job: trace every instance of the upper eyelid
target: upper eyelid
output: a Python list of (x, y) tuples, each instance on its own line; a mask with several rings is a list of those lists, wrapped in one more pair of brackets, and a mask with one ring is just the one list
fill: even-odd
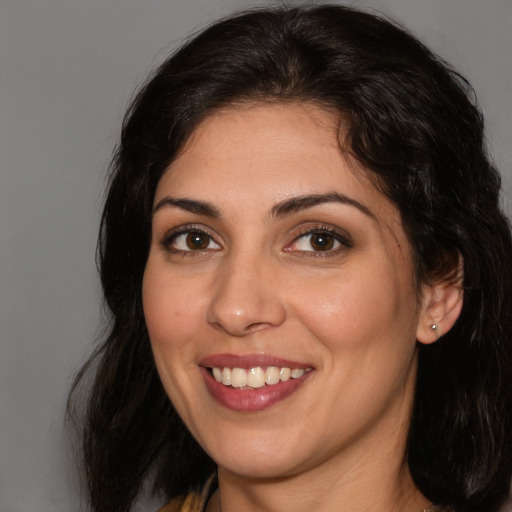
[(165, 231), (159, 240), (162, 245), (167, 245), (174, 239), (181, 235), (192, 232), (199, 232), (203, 233), (208, 236), (218, 245), (222, 246), (217, 237), (210, 232), (212, 231), (203, 226), (194, 224), (190, 224), (188, 225), (183, 225), (175, 227)]
[(320, 232), (330, 234), (339, 240), (343, 242), (352, 245), (352, 238), (350, 234), (345, 230), (331, 226), (320, 224), (321, 225), (314, 226), (304, 227), (304, 230), (298, 233), (293, 239), (293, 241), (303, 236), (305, 236)]

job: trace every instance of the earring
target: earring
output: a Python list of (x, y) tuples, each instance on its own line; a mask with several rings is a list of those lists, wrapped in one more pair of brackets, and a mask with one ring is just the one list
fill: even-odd
[(436, 324), (432, 324), (430, 328), (431, 331), (435, 334), (436, 340), (439, 339), (440, 336), (437, 325)]

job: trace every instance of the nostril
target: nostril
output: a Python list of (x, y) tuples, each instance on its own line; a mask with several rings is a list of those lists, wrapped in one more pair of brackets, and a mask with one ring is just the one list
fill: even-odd
[(267, 328), (272, 327), (272, 323), (262, 322), (256, 322), (251, 324), (246, 328), (248, 332), (255, 332), (263, 330)]

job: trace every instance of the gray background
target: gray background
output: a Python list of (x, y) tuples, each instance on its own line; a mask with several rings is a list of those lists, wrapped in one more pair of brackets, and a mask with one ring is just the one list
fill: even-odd
[[(79, 493), (63, 422), (64, 401), (73, 374), (88, 353), (97, 334), (100, 317), (100, 300), (94, 260), (97, 231), (105, 171), (119, 131), (122, 115), (134, 89), (183, 37), (233, 9), (258, 5), (250, 0), (148, 0), (142, 1), (128, 0), (0, 0), (0, 412), (0, 512), (71, 512), (79, 509)], [(371, 0), (352, 3), (375, 8), (394, 15), (467, 76), (474, 85), (487, 118), (488, 133), (496, 160), (503, 171), (505, 182), (504, 204), (510, 213), (512, 201), (512, 4), (511, 0)]]

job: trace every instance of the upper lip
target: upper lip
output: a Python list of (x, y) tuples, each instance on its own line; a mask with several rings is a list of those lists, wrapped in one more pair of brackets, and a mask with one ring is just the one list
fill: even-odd
[(215, 367), (222, 368), (234, 368), (249, 369), (257, 367), (286, 367), (294, 369), (301, 369), (312, 368), (311, 364), (289, 360), (262, 353), (240, 355), (225, 353), (223, 354), (215, 354), (204, 357), (199, 363), (200, 366), (211, 368)]

